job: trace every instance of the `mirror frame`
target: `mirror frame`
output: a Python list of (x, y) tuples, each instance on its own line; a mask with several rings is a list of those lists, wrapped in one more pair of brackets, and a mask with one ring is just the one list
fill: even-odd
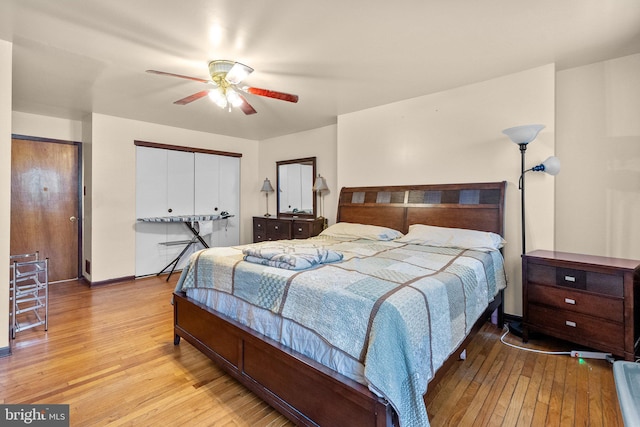
[[(277, 202), (276, 211), (277, 217), (305, 218), (309, 218), (313, 219), (317, 217), (317, 198), (315, 193), (313, 190), (313, 185), (316, 175), (317, 177), (316, 166), (316, 157), (308, 157), (299, 159), (285, 160), (276, 162), (277, 184), (276, 190), (277, 194)], [(280, 213), (280, 166), (301, 163), (307, 164), (311, 162), (312, 168), (312, 186), (310, 190), (312, 194), (313, 206), (313, 214), (299, 213)]]

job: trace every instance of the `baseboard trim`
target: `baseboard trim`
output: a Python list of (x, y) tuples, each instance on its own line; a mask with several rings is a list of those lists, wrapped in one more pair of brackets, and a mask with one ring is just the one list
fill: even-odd
[(12, 354), (10, 345), (7, 347), (0, 348), (0, 358), (7, 357), (11, 355)]
[(110, 279), (102, 281), (90, 281), (88, 282), (90, 287), (92, 287), (108, 285), (122, 282), (131, 281), (135, 279), (135, 276), (127, 276), (123, 277), (111, 279)]
[(522, 322), (522, 316), (519, 316), (505, 313), (504, 316), (505, 323), (516, 322)]

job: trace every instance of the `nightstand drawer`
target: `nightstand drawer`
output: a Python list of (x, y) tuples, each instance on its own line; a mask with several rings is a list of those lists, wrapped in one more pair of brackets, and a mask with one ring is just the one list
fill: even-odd
[(623, 298), (624, 280), (621, 275), (601, 273), (592, 271), (577, 269), (552, 266), (533, 263), (528, 264), (527, 278), (528, 282), (545, 285), (566, 287), (573, 289), (585, 290), (591, 292)]
[(527, 289), (529, 302), (545, 305), (568, 311), (592, 315), (613, 321), (622, 323), (624, 320), (624, 301), (620, 299), (589, 294), (582, 292), (558, 287), (529, 284)]
[(528, 308), (528, 316), (525, 324), (535, 329), (537, 325), (544, 325), (545, 330), (555, 331), (556, 335), (570, 341), (578, 343), (583, 343), (590, 346), (616, 349), (618, 353), (624, 348), (624, 330), (621, 324), (593, 317), (579, 313), (540, 306), (536, 304), (530, 304)]

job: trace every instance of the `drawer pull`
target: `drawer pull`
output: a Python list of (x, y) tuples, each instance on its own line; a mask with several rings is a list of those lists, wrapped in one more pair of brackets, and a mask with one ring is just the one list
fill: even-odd
[(576, 303), (574, 299), (566, 298), (564, 299), (565, 303), (575, 305)]
[(302, 232), (304, 230), (302, 228), (298, 228), (298, 232)]
[(566, 325), (571, 327), (575, 327), (577, 326), (575, 322), (567, 320), (566, 322), (565, 320), (565, 323)]
[(576, 278), (573, 276), (565, 276), (564, 279), (565, 281), (570, 282), (576, 282)]
[(274, 230), (278, 230), (279, 228), (280, 227), (276, 225), (274, 228), (276, 229)]

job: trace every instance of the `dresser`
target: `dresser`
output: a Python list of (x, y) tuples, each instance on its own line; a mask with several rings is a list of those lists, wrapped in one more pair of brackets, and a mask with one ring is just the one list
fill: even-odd
[(634, 361), (635, 350), (634, 345), (639, 336), (640, 298), (640, 261), (538, 250), (523, 255), (523, 340), (527, 342), (530, 331), (539, 332)]
[(275, 217), (253, 217), (253, 242), (280, 240), (303, 239), (318, 235), (322, 231), (325, 219), (321, 218), (309, 219), (286, 217), (281, 218)]

